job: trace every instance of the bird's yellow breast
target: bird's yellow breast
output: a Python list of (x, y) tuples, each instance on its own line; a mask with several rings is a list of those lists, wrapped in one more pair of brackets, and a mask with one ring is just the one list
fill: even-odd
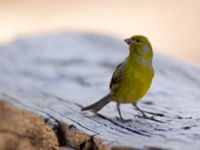
[(153, 68), (146, 63), (143, 63), (139, 61), (133, 62), (128, 61), (126, 67), (125, 69), (124, 67), (122, 78), (115, 88), (114, 86), (114, 88), (111, 91), (112, 97), (113, 95), (113, 100), (122, 103), (132, 103), (137, 101), (141, 99), (147, 92), (151, 84), (153, 76)]

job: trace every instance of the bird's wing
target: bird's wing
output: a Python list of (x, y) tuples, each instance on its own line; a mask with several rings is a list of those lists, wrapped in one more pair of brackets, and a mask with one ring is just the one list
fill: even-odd
[(124, 62), (120, 63), (116, 68), (116, 69), (113, 74), (112, 77), (110, 84), (110, 89), (112, 90), (114, 88), (117, 83), (119, 83), (122, 77), (122, 75), (124, 68)]

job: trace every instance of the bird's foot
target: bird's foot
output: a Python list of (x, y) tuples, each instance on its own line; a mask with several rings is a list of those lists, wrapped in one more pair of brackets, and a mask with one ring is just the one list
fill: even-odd
[(122, 122), (123, 123), (132, 122), (132, 120), (130, 119), (125, 119), (120, 117), (116, 117), (117, 120)]
[(146, 111), (143, 110), (143, 112), (149, 114), (160, 117), (164, 117), (166, 115), (159, 113), (157, 113)]
[(165, 122), (155, 119), (154, 116), (152, 116), (150, 117), (145, 114), (141, 115), (143, 116), (137, 115), (136, 116), (136, 117), (150, 120), (161, 123), (165, 123)]

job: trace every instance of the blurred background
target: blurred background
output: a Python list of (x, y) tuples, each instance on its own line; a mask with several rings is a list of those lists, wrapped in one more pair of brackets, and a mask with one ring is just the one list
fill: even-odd
[(33, 35), (37, 34), (52, 33), (64, 31), (76, 31), (97, 33), (112, 36), (123, 39), (134, 34), (144, 34), (150, 39), (155, 50), (160, 53), (195, 64), (200, 64), (200, 0), (168, 0), (164, 1), (158, 0), (0, 0), (0, 44), (7, 43), (21, 37)]

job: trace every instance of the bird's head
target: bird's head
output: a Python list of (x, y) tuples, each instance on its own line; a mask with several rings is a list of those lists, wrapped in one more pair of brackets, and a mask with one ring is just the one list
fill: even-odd
[(149, 41), (145, 36), (139, 35), (135, 35), (130, 38), (123, 40), (129, 45), (130, 55), (136, 55), (141, 57), (145, 59), (152, 59), (153, 55), (152, 47), (150, 42)]

